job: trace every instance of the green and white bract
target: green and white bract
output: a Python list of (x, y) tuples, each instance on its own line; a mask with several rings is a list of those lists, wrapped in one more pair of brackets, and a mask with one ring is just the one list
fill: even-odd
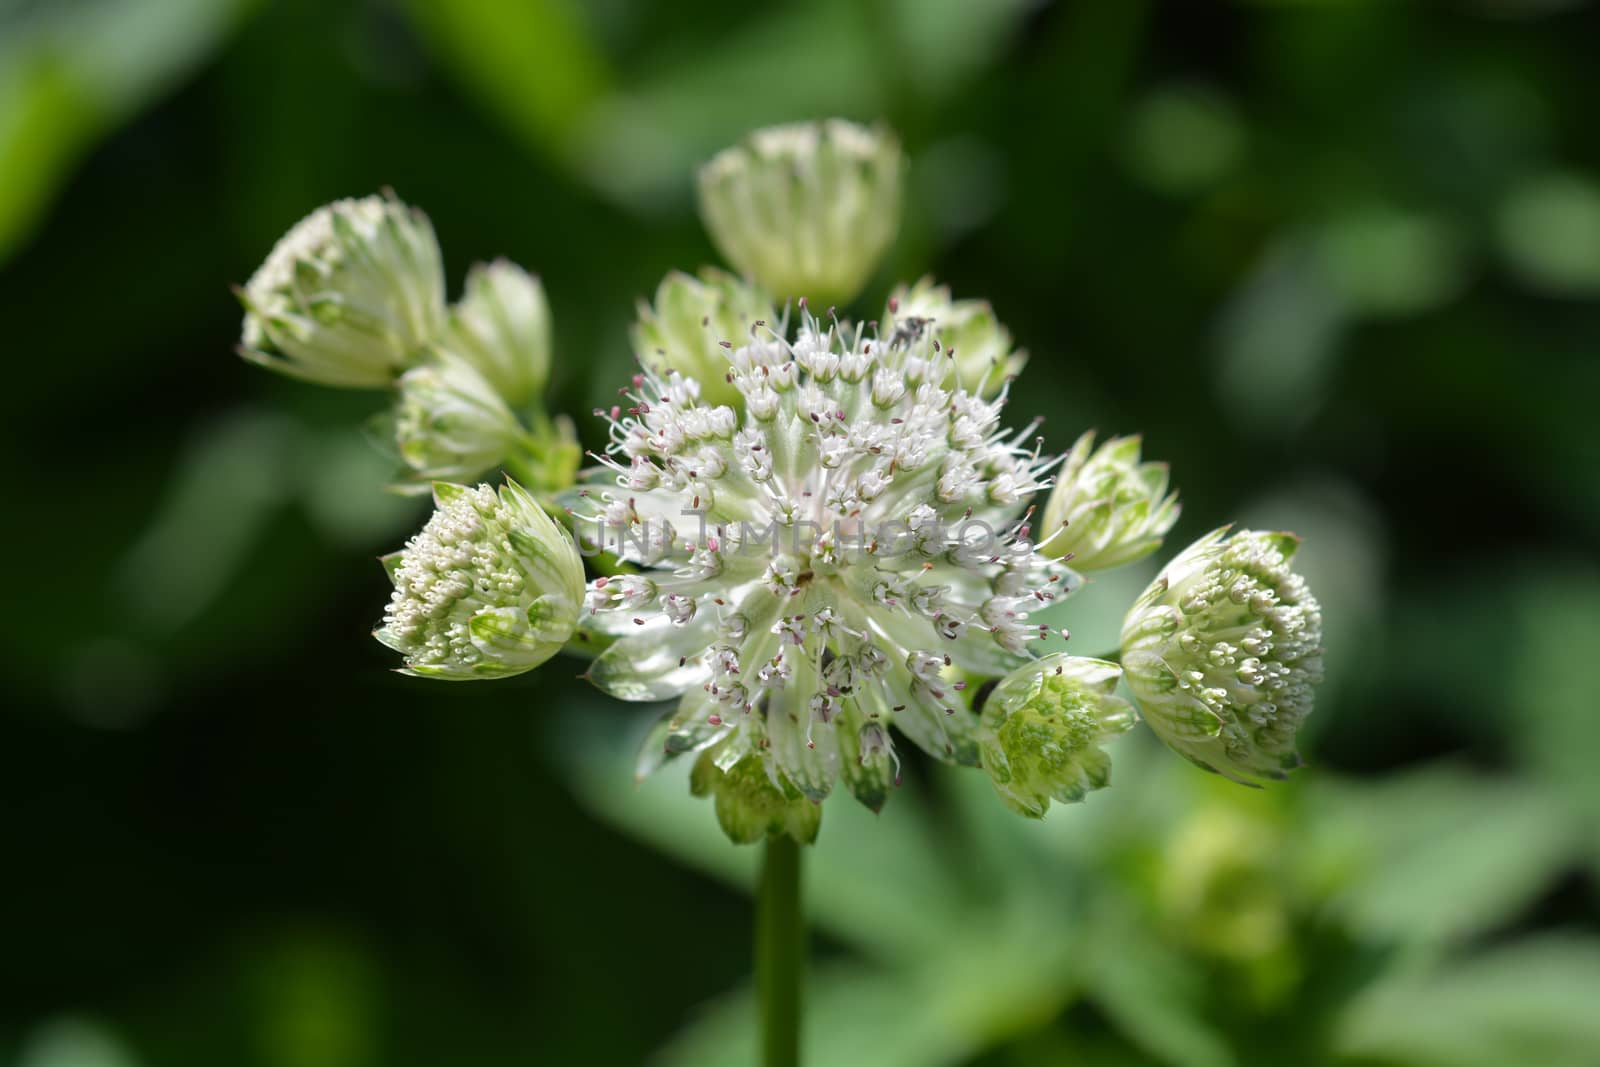
[(389, 195), (342, 200), (319, 208), (286, 233), (238, 295), (246, 309), (239, 354), (261, 366), (323, 385), (370, 388), (389, 387), (401, 371), (423, 360), (425, 347), (437, 339), (445, 321), (444, 277), (437, 240), (425, 215)]
[(436, 510), (422, 531), (401, 551), (385, 558), (395, 589), (377, 639), (405, 657), (404, 673), (448, 680), (490, 679), (515, 675), (541, 665), (573, 636), (584, 594), (582, 562), (569, 536), (518, 485), (467, 487), (440, 482), (435, 485)]
[(1095, 450), (1093, 431), (1083, 434), (1066, 457), (1044, 509), (1040, 549), (1050, 556), (1069, 561), (1079, 573), (1107, 569), (1140, 560), (1156, 550), (1179, 516), (1177, 494), (1168, 492), (1169, 476), (1166, 463), (1140, 462), (1141, 437), (1110, 438)]
[(741, 143), (718, 154), (699, 171), (700, 212), (713, 241), (726, 260), (782, 301), (806, 298), (816, 306), (847, 302), (859, 294), (898, 230), (904, 159), (897, 140), (890, 132), (837, 119), (769, 127), (752, 132)]
[(503, 258), (488, 264), (477, 263), (468, 271), (463, 298), (450, 309), (449, 325), (440, 345), (475, 367), (489, 385), (509, 405), (520, 409), (541, 396), (550, 374), (552, 324), (547, 300), (539, 279)]
[(662, 377), (674, 371), (699, 383), (701, 401), (710, 405), (724, 404), (738, 408), (742, 397), (729, 379), (727, 362), (719, 350), (718, 341), (731, 337), (746, 337), (755, 322), (776, 319), (777, 313), (770, 298), (754, 285), (714, 268), (703, 268), (697, 277), (676, 271), (669, 273), (658, 286), (653, 304), (640, 301), (637, 320), (630, 335), (638, 362)]
[(835, 321), (826, 326), (802, 310), (795, 337), (759, 322), (743, 342), (720, 349), (743, 410), (701, 403), (698, 382), (678, 375), (636, 375), (622, 405), (605, 413), (613, 438), (596, 479), (573, 500), (579, 544), (602, 544), (642, 573), (597, 578), (589, 586), (585, 626), (616, 639), (594, 661), (587, 676), (601, 689), (624, 700), (681, 700), (650, 740), (642, 770), (669, 754), (704, 748), (724, 773), (754, 756), (781, 794), (791, 785), (814, 802), (826, 796), (841, 773), (855, 795), (876, 809), (896, 777), (890, 725), (936, 758), (977, 765), (979, 724), (962, 699), (962, 672), (997, 677), (1028, 661), (1028, 643), (1043, 631), (1028, 615), (1069, 592), (1076, 579), (1069, 569), (1034, 552), (1023, 521), (1053, 462), (1000, 424), (1006, 390), (990, 401), (958, 387), (954, 363), (920, 324), (888, 321), (881, 332)]
[(395, 441), (402, 459), (412, 473), (410, 481), (401, 485), (422, 491), (435, 480), (472, 480), (498, 465), (517, 445), (524, 432), (510, 408), (491, 384), (473, 365), (447, 350), (434, 361), (412, 369), (401, 378), (395, 410)]
[(1313, 708), (1313, 685), (1322, 680), (1322, 623), (1319, 603), (1288, 563), (1300, 543), (1292, 534), (1240, 531), (1230, 536), (1224, 527), (1198, 540), (1172, 561), (1129, 611), (1122, 632), (1123, 668), (1147, 722), (1168, 745), (1198, 765), (1246, 783), (1255, 778), (1280, 778), (1301, 764), (1294, 745), (1297, 730)]

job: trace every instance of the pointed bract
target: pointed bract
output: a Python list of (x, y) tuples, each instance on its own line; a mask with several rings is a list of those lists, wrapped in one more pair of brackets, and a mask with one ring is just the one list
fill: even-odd
[(759, 321), (777, 327), (778, 316), (769, 297), (758, 288), (724, 272), (709, 268), (702, 270), (698, 278), (679, 272), (670, 273), (657, 288), (653, 305), (641, 302), (631, 336), (635, 355), (643, 365), (662, 377), (673, 372), (697, 383), (701, 397), (707, 404), (738, 406), (743, 400), (737, 388), (728, 380), (732, 370), (729, 351), (752, 343), (752, 330)]
[(467, 277), (463, 298), (451, 308), (442, 346), (472, 364), (507, 405), (520, 409), (541, 395), (548, 380), (551, 363), (551, 316), (540, 280), (505, 259), (473, 266)]
[(1064, 561), (1080, 573), (1111, 568), (1140, 560), (1156, 550), (1180, 514), (1176, 493), (1168, 491), (1168, 472), (1166, 464), (1140, 461), (1140, 437), (1111, 438), (1095, 449), (1093, 431), (1082, 434), (1064, 461), (1045, 507), (1040, 532), (1040, 551)]

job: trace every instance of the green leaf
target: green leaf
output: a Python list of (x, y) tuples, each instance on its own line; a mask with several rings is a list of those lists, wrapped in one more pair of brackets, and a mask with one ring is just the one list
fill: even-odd
[(573, 137), (591, 119), (590, 110), (606, 90), (610, 77), (605, 60), (586, 27), (581, 7), (561, 0), (524, 0), (515, 4), (494, 0), (413, 0), (406, 6), (423, 40), (456, 77), (531, 146), (560, 161), (568, 158)]
[(1355, 931), (1401, 942), (1428, 943), (1459, 941), (1509, 921), (1544, 892), (1573, 856), (1574, 826), (1564, 806), (1535, 786), (1438, 766), (1375, 783), (1330, 785), (1310, 792), (1309, 823), (1325, 832), (1346, 834), (1359, 858), (1363, 874), (1341, 892), (1334, 905)]
[(1380, 1061), (1406, 1064), (1410, 1067), (1502, 1067), (1513, 1064), (1546, 1067), (1592, 1067), (1600, 1041), (1600, 1011), (1596, 1011), (1596, 991), (1600, 989), (1600, 942), (1591, 937), (1549, 935), (1512, 944), (1457, 962), (1441, 971), (1400, 978), (1377, 987), (1351, 1007), (1337, 1038), (1339, 1051), (1362, 1062)]
[(24, 5), (21, 15), (9, 15), (0, 44), (0, 263), (18, 248), (48, 208), (59, 187), (94, 141), (139, 111), (221, 43), (251, 5), (250, 0), (100, 0), (92, 3)]

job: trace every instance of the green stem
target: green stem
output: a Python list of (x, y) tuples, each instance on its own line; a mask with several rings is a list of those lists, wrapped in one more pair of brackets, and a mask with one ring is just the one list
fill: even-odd
[(761, 870), (759, 893), (756, 906), (755, 952), (756, 984), (760, 1003), (763, 1067), (799, 1067), (799, 1038), (801, 1011), (801, 993), (805, 961), (805, 932), (800, 889), (800, 845), (786, 834), (767, 839)]

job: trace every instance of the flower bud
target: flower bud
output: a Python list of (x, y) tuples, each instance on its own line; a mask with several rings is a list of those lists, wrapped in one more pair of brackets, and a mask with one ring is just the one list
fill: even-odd
[(756, 288), (722, 271), (709, 268), (702, 270), (699, 279), (675, 270), (664, 278), (656, 292), (653, 306), (640, 301), (637, 321), (632, 330), (633, 349), (641, 363), (661, 377), (674, 371), (699, 383), (701, 400), (711, 405), (741, 406), (742, 398), (737, 388), (728, 379), (730, 365), (722, 341), (736, 348), (750, 343), (752, 325), (759, 320), (776, 324), (777, 314), (769, 297)]
[(1296, 732), (1313, 707), (1313, 686), (1322, 680), (1321, 609), (1302, 578), (1288, 568), (1299, 539), (1287, 533), (1240, 531), (1229, 537), (1226, 527), (1212, 532), (1179, 554), (1131, 608), (1122, 631), (1123, 668), (1147, 722), (1170, 747), (1200, 766), (1249, 785), (1252, 778), (1280, 778), (1301, 764), (1294, 747)]
[(549, 376), (551, 357), (551, 318), (541, 281), (505, 259), (488, 264), (475, 264), (468, 273), (463, 297), (452, 309), (443, 345), (473, 365), (507, 404), (519, 409), (541, 394)]
[(1108, 569), (1141, 559), (1153, 552), (1180, 516), (1176, 493), (1168, 493), (1169, 473), (1165, 463), (1140, 463), (1141, 437), (1111, 438), (1095, 450), (1093, 431), (1082, 434), (1065, 460), (1044, 510), (1039, 549), (1046, 554), (1069, 562), (1073, 569), (1080, 572)]
[(395, 589), (376, 638), (405, 657), (404, 673), (450, 680), (492, 679), (518, 674), (536, 667), (556, 653), (574, 632), (584, 593), (582, 563), (570, 538), (517, 484), (508, 484), (497, 492), (486, 484), (472, 488), (440, 482), (435, 485), (436, 510), (426, 525), (401, 551), (385, 558)]
[(1111, 760), (1099, 745), (1132, 727), (1135, 718), (1130, 704), (1113, 694), (1122, 671), (1116, 663), (1056, 653), (1021, 666), (1001, 680), (982, 707), (981, 762), (1003, 801), (1020, 814), (1042, 818), (1052, 799), (1065, 803), (1081, 801), (1092, 790), (1109, 785)]
[(398, 373), (420, 361), (424, 347), (437, 339), (445, 321), (444, 282), (439, 248), (427, 216), (388, 195), (338, 201), (318, 209), (288, 232), (238, 295), (246, 309), (240, 354), (252, 362), (301, 379), (332, 386), (380, 388), (390, 385)]
[(470, 481), (501, 464), (523, 434), (518, 421), (499, 394), (471, 363), (447, 351), (436, 362), (413, 368), (401, 377), (395, 413), (395, 440), (402, 459), (413, 474), (413, 484), (419, 489), (436, 480)]
[(897, 139), (887, 131), (834, 119), (771, 127), (753, 132), (735, 147), (722, 151), (701, 169), (699, 179), (701, 214), (714, 242), (727, 260), (783, 301), (805, 297), (818, 307), (850, 301), (858, 294), (893, 239), (898, 228), (903, 159)]
[(690, 785), (692, 794), (698, 797), (712, 796), (716, 817), (725, 834), (736, 844), (751, 844), (766, 838), (787, 835), (804, 844), (814, 843), (820, 824), (822, 806), (806, 797), (779, 773), (775, 781), (760, 754), (748, 753), (726, 767), (720, 766), (716, 747), (702, 753), (691, 772)]
[(998, 320), (987, 300), (952, 300), (949, 289), (926, 276), (910, 287), (902, 284), (895, 288), (883, 317), (884, 336), (891, 340), (916, 338), (929, 331), (939, 342), (942, 356), (951, 362), (959, 388), (989, 398), (997, 395), (1007, 381), (1020, 372), (1027, 360), (1027, 352), (1012, 349), (1011, 334)]

